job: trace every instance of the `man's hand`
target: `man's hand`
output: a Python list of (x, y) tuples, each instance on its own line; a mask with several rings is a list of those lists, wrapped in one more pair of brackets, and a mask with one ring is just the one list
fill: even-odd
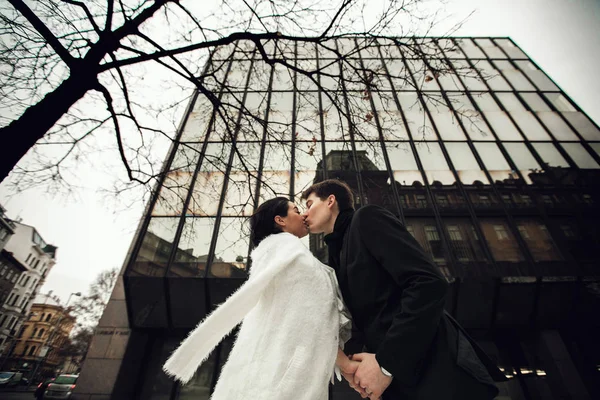
[(348, 382), (350, 387), (357, 391), (361, 396), (363, 398), (367, 398), (368, 396), (365, 391), (354, 383), (354, 375), (360, 364), (360, 362), (356, 361), (348, 361), (342, 368), (340, 365), (340, 370), (343, 377)]
[(382, 373), (381, 368), (376, 359), (375, 354), (367, 353), (360, 353), (352, 356), (352, 361), (361, 361), (354, 375), (354, 385), (364, 390), (371, 400), (376, 400), (380, 398), (383, 393), (388, 387), (390, 385), (393, 378), (387, 376)]

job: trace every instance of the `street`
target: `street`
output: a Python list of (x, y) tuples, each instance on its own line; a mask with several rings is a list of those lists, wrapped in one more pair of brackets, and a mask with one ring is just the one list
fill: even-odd
[(34, 399), (33, 395), (33, 391), (6, 391), (2, 389), (0, 389), (0, 399), (3, 400), (32, 400)]

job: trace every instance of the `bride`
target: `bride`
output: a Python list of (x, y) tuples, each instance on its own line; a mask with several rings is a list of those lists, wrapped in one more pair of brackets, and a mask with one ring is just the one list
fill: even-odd
[(251, 238), (254, 249), (251, 253), (252, 265), (248, 281), (243, 285), (194, 329), (173, 353), (163, 367), (164, 372), (185, 384), (191, 379), (200, 364), (205, 361), (216, 346), (237, 324), (242, 323), (237, 338), (212, 395), (211, 400), (275, 399), (294, 400), (326, 400), (328, 396), (328, 382), (333, 380), (333, 375), (351, 378), (358, 367), (358, 362), (350, 360), (342, 351), (345, 342), (349, 339), (351, 327), (350, 316), (343, 303), (334, 271), (317, 260), (299, 239), (308, 234), (308, 229), (296, 205), (282, 196), (265, 201), (250, 218)]

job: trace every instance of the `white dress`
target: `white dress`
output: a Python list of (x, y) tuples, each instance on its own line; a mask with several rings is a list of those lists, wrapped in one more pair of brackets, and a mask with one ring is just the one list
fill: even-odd
[(328, 396), (328, 382), (333, 379), (337, 350), (349, 339), (351, 326), (350, 316), (343, 303), (334, 271), (317, 260), (295, 235), (287, 233), (279, 233), (267, 237), (254, 250), (251, 255), (253, 263), (249, 280), (194, 329), (174, 352), (162, 368), (166, 373), (185, 383), (190, 380), (200, 364), (205, 361), (218, 343), (243, 319), (236, 341), (224, 366), (212, 396), (212, 400), (274, 399), (283, 400), (325, 400)]

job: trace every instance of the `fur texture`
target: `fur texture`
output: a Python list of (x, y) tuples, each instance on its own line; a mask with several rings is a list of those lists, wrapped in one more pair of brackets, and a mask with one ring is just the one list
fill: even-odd
[(206, 360), (218, 343), (238, 324), (243, 320), (237, 339), (225, 364), (211, 399), (216, 400), (270, 399), (309, 400), (327, 399), (328, 380), (332, 377), (338, 345), (342, 345), (349, 338), (350, 320), (342, 302), (333, 270), (317, 261), (298, 238), (287, 232), (268, 236), (252, 253), (253, 267), (248, 281), (194, 329), (173, 353), (162, 368), (166, 373), (185, 383), (193, 377), (199, 365)]

